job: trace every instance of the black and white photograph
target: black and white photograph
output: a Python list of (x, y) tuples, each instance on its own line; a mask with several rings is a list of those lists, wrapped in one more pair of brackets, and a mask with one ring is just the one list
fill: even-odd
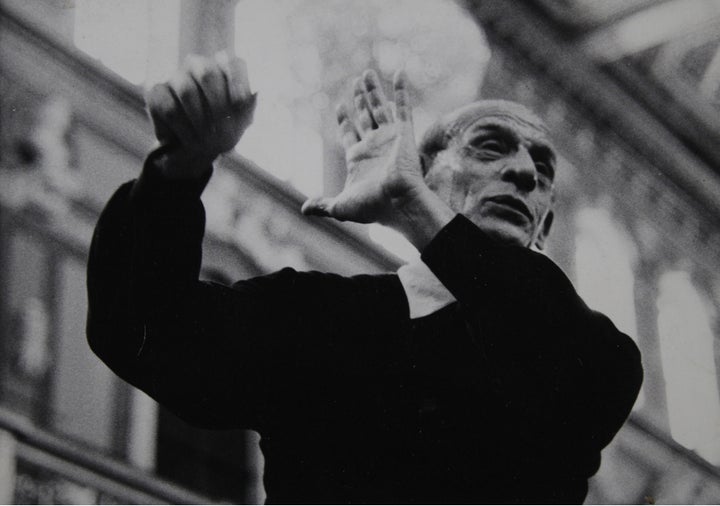
[(720, 504), (720, 0), (0, 0), (0, 504)]

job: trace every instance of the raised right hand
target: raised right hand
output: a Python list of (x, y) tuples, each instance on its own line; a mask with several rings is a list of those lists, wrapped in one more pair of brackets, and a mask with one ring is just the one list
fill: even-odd
[(179, 179), (199, 177), (219, 154), (232, 150), (252, 120), (256, 102), (256, 94), (251, 94), (245, 62), (237, 57), (230, 58), (222, 53), (212, 59), (195, 56), (188, 57), (182, 69), (169, 81), (155, 85), (149, 92), (146, 98), (147, 105), (154, 127), (156, 136), (161, 145), (167, 148), (165, 163), (161, 163), (161, 169), (166, 176)]
[(338, 121), (346, 155), (347, 177), (342, 193), (334, 197), (323, 197), (310, 199), (304, 203), (302, 210), (304, 214), (331, 217), (339, 220), (366, 223), (375, 222), (392, 226), (402, 212), (402, 207), (427, 188), (423, 178), (420, 159), (414, 138), (411, 107), (409, 103), (406, 77), (403, 72), (397, 73), (394, 80), (395, 113), (383, 92), (377, 74), (373, 71), (366, 71), (360, 79), (356, 80), (354, 94), (354, 105), (352, 109), (342, 106), (338, 108)]
[(397, 73), (394, 80), (395, 112), (383, 94), (376, 74), (369, 70), (356, 82), (353, 113), (346, 106), (338, 109), (338, 121), (346, 154), (347, 178), (342, 192), (334, 197), (313, 198), (306, 201), (301, 209), (303, 213), (362, 223), (378, 223), (391, 227), (405, 236), (420, 252), (454, 216), (455, 212), (428, 187), (423, 178), (420, 156), (414, 139), (411, 108), (408, 96), (407, 81), (403, 72)]

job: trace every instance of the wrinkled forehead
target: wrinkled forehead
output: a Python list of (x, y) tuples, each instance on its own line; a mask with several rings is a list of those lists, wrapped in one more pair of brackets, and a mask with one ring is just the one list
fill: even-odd
[(492, 115), (479, 118), (475, 121), (456, 133), (452, 137), (461, 142), (466, 139), (473, 136), (476, 132), (492, 129), (504, 130), (511, 133), (522, 141), (526, 141), (533, 144), (540, 144), (552, 147), (546, 130), (537, 125), (527, 122), (521, 117), (501, 115)]
[(428, 129), (421, 143), (421, 149), (425, 152), (444, 149), (450, 141), (455, 140), (461, 142), (474, 132), (489, 127), (500, 127), (511, 131), (521, 139), (545, 145), (554, 150), (550, 141), (547, 127), (539, 117), (522, 105), (514, 102), (502, 100), (485, 100), (472, 103), (445, 116)]

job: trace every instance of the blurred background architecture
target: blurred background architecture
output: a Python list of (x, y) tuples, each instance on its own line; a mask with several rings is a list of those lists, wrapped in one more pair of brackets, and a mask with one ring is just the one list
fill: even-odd
[(256, 433), (240, 431), (212, 432), (193, 429), (117, 378), (90, 352), (85, 341), (85, 265), (91, 233), (101, 207), (120, 183), (136, 176), (154, 138), (143, 108), (143, 90), (170, 75), (188, 53), (211, 55), (223, 49), (245, 57), (259, 101), (255, 124), (233, 154), (223, 157), (204, 196), (208, 217), (203, 276), (225, 282), (289, 266), (349, 273), (389, 271), (417, 252), (387, 229), (304, 219), (298, 212), (305, 195), (338, 192), (344, 178), (342, 152), (334, 133), (333, 108), (348, 90), (349, 80), (367, 67), (376, 68), (387, 83), (396, 67), (405, 66), (413, 86), (418, 134), (439, 114), (479, 97), (503, 97), (524, 103), (547, 119), (561, 153), (559, 212), (548, 253), (570, 276), (589, 305), (609, 315), (642, 348), (646, 380), (630, 420), (604, 454), (601, 470), (592, 481), (587, 503), (718, 503), (720, 499), (720, 113), (720, 0), (456, 0), (0, 0), (0, 377), (0, 503), (55, 504), (258, 502), (262, 500), (262, 461)]

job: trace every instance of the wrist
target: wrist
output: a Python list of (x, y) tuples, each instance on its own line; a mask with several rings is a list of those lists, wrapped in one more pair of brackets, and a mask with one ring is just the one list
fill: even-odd
[(401, 197), (396, 197), (393, 201), (394, 213), (391, 222), (386, 225), (396, 230), (402, 234), (421, 252), (437, 234), (441, 230), (453, 219), (456, 213), (429, 188), (424, 183), (414, 188)]
[(178, 147), (168, 146), (162, 146), (160, 149), (161, 152), (156, 159), (156, 164), (161, 175), (165, 178), (171, 180), (194, 180), (203, 178), (212, 168), (212, 164), (215, 158), (201, 153), (191, 152)]

